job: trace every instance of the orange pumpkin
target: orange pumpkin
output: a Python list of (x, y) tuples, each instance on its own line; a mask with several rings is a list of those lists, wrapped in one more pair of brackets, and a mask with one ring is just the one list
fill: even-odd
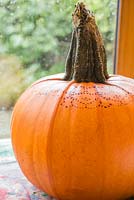
[[(104, 58), (100, 50), (98, 51), (101, 55), (103, 66), (101, 70), (104, 80), (96, 70), (97, 63), (96, 58), (93, 71), (95, 75), (85, 77), (83, 72), (77, 72), (79, 62), (76, 62), (77, 58), (81, 61), (78, 52), (75, 51), (76, 57), (72, 68), (68, 68), (68, 63), (72, 62), (71, 58), (72, 47), (70, 51), (66, 65), (66, 73), (63, 80), (63, 74), (46, 77), (36, 82), (24, 92), (16, 104), (13, 112), (11, 129), (12, 131), (12, 141), (15, 154), (22, 170), (28, 179), (35, 185), (42, 190), (55, 197), (59, 200), (107, 200), (124, 199), (134, 195), (134, 103), (134, 80), (121, 76), (114, 75), (107, 77)], [(79, 10), (81, 18), (87, 11), (87, 15), (93, 18), (92, 14), (87, 10), (83, 4), (78, 4), (74, 13), (74, 25), (77, 21), (75, 15)], [(97, 48), (102, 49), (100, 38)], [(94, 79), (95, 81), (88, 81), (87, 78)], [(75, 74), (71, 80), (73, 70)], [(77, 40), (78, 31), (75, 36)], [(83, 41), (80, 35), (79, 40)], [(97, 74), (101, 81), (97, 78)]]

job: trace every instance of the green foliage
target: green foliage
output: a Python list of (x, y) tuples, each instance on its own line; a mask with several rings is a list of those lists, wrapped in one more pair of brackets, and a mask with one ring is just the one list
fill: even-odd
[(16, 100), (16, 99), (20, 94), (21, 92), (26, 86), (25, 80), (24, 73), (23, 69), (17, 57), (13, 56), (0, 56), (0, 76), (1, 74), (0, 83), (0, 107), (4, 106), (8, 108), (13, 105)]
[[(78, 1), (74, 0), (27, 0), (0, 0), (0, 20), (1, 18), (0, 27), (0, 54), (14, 55), (19, 58), (19, 63), (22, 63), (23, 69), (23, 73), (22, 73), (25, 79), (25, 86), (32, 82), (36, 79), (42, 76), (50, 74), (64, 71), (64, 64), (68, 49), (72, 30), (71, 14), (74, 9), (74, 4)], [(108, 65), (112, 66), (114, 43), (115, 32), (116, 8), (117, 0), (86, 0), (84, 1), (91, 10), (95, 13), (97, 22), (103, 35), (108, 57)], [(21, 91), (25, 87), (20, 87)], [(14, 68), (14, 65), (8, 65)], [(11, 99), (11, 103), (15, 101)], [(16, 96), (11, 98), (16, 99)], [(0, 72), (1, 70), (1, 64), (0, 66)]]

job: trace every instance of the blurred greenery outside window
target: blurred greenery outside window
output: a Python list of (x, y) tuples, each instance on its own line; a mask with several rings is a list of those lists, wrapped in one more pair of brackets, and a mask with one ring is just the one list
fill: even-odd
[[(71, 14), (77, 1), (75, 0), (51, 0), (47, 1), (45, 0), (0, 0), (0, 72), (1, 76), (0, 83), (0, 108), (2, 107), (9, 108), (14, 105), (17, 99), (24, 90), (27, 87), (34, 81), (43, 76), (56, 73), (64, 72), (64, 65), (69, 46), (72, 29)], [(107, 53), (109, 74), (113, 72), (113, 62), (115, 38), (116, 16), (117, 0), (86, 0), (84, 1), (87, 5), (95, 14), (98, 26), (103, 36), (104, 41)]]

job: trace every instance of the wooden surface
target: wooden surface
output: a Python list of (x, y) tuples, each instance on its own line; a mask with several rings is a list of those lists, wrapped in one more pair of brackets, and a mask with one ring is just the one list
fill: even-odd
[(117, 41), (116, 58), (116, 73), (119, 74), (134, 78), (134, 0), (119, 0), (119, 6), (118, 25), (118, 34)]

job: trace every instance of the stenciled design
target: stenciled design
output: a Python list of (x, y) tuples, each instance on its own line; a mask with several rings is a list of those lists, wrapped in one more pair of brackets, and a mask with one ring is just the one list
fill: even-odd
[[(59, 105), (64, 107), (65, 108), (70, 108), (70, 107), (82, 109), (104, 108), (108, 108), (114, 105), (115, 106), (121, 106), (126, 105), (131, 103), (131, 101), (134, 101), (134, 91), (130, 92), (123, 88), (113, 84), (103, 84), (105, 85), (99, 84), (88, 84), (88, 83), (84, 85), (75, 83), (70, 86), (67, 90), (65, 90), (57, 84), (53, 84), (51, 88), (47, 86), (54, 81), (50, 81), (47, 83), (43, 84), (43, 86), (41, 86), (41, 90), (36, 84), (35, 86), (31, 88), (33, 94), (41, 97), (42, 96), (49, 98), (57, 97), (57, 101), (61, 97), (59, 104)], [(62, 80), (61, 83), (62, 85)]]

